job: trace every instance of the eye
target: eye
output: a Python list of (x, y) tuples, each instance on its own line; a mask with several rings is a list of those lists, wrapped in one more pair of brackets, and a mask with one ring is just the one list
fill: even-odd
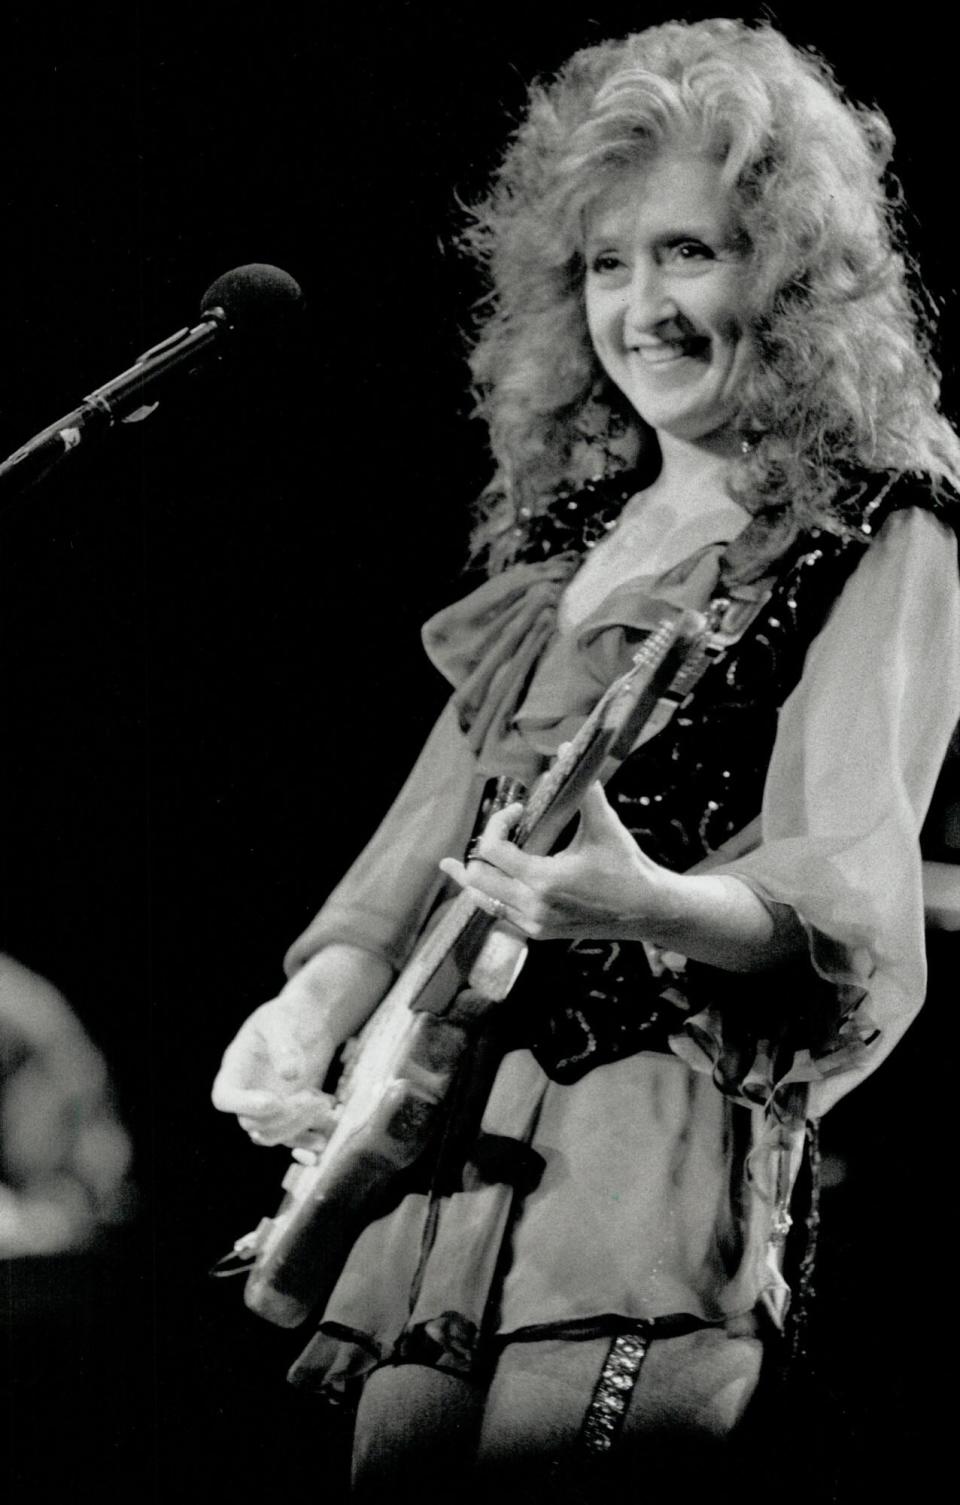
[(716, 254), (710, 246), (699, 240), (691, 238), (683, 238), (669, 243), (665, 249), (665, 259), (683, 263), (691, 263), (716, 260)]
[(617, 252), (610, 250), (602, 250), (591, 255), (588, 264), (589, 272), (595, 275), (609, 275), (619, 271), (625, 266), (622, 258)]

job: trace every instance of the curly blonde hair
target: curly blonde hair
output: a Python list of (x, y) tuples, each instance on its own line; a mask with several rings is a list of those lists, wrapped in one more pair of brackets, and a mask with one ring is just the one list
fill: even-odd
[(474, 210), (462, 243), (482, 263), (491, 283), (471, 355), (479, 414), (486, 420), (497, 470), (483, 498), (475, 543), (495, 566), (509, 560), (518, 520), (548, 509), (558, 493), (642, 460), (655, 440), (604, 373), (591, 346), (584, 310), (584, 228), (591, 205), (625, 171), (637, 175), (665, 147), (699, 150), (720, 163), (742, 231), (751, 291), (749, 326), (754, 354), (742, 388), (737, 422), (747, 453), (732, 466), (731, 490), (750, 510), (789, 509), (800, 522), (829, 521), (832, 501), (846, 478), (864, 468), (929, 474), (935, 485), (960, 482), (960, 442), (941, 413), (929, 305), (904, 247), (899, 186), (890, 171), (893, 135), (882, 113), (847, 101), (822, 58), (796, 48), (769, 26), (722, 19), (669, 24), (577, 52), (552, 81), (537, 83), (486, 200)]

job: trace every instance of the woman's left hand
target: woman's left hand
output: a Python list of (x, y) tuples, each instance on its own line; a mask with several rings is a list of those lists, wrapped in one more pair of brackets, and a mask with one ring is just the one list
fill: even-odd
[(450, 857), (439, 864), (445, 873), (472, 895), (480, 907), (533, 939), (641, 939), (671, 920), (676, 910), (678, 876), (647, 858), (609, 804), (600, 783), (592, 784), (581, 805), (579, 826), (571, 845), (554, 856), (534, 856), (523, 852), (507, 838), (522, 811), (519, 805), (508, 806), (490, 819), (472, 860), (466, 865)]

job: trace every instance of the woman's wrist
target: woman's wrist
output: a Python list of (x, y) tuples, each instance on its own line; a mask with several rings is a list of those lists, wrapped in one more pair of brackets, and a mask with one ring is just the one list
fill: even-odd
[(316, 953), (288, 980), (281, 995), (293, 1007), (306, 1009), (315, 1015), (315, 1027), (319, 1033), (326, 1033), (335, 1046), (361, 1027), (391, 985), (394, 973), (391, 964), (377, 954), (347, 943), (332, 943)]
[(655, 881), (646, 880), (646, 909), (633, 923), (634, 938), (728, 970), (750, 972), (775, 967), (803, 950), (803, 928), (791, 907), (769, 902), (733, 874), (678, 874), (659, 868)]

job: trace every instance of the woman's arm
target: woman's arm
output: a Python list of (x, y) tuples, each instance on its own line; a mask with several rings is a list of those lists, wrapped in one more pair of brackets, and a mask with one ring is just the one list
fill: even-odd
[(444, 883), (436, 865), (443, 854), (464, 849), (471, 836), (483, 785), (475, 759), (457, 723), (456, 709), (451, 701), (440, 715), (410, 774), (369, 842), (327, 899), (312, 922), (290, 947), (283, 963), (289, 977), (321, 948), (337, 941), (378, 953), (396, 970), (404, 964), (438, 898)]
[(320, 1089), (337, 1048), (364, 1024), (388, 989), (444, 885), (437, 864), (442, 852), (464, 847), (472, 830), (481, 784), (474, 759), (459, 730), (452, 705), (447, 707), (427, 742), (411, 774), (377, 832), (311, 924), (289, 950), (284, 963), (290, 978), (278, 995), (252, 1011), (227, 1049), (213, 1088), (214, 1106), (233, 1115), (257, 1145), (285, 1144), (304, 1151), (316, 1148), (332, 1127), (330, 1104)]
[(237, 1116), (240, 1124), (255, 1143), (269, 1146), (281, 1143), (307, 1150), (315, 1147), (333, 1125), (329, 1099), (320, 1090), (337, 1048), (363, 1025), (390, 986), (394, 969), (372, 952), (344, 944), (327, 945), (296, 972), (276, 997), (261, 1005), (245, 1021), (226, 1051), (212, 1091), (214, 1107)]

